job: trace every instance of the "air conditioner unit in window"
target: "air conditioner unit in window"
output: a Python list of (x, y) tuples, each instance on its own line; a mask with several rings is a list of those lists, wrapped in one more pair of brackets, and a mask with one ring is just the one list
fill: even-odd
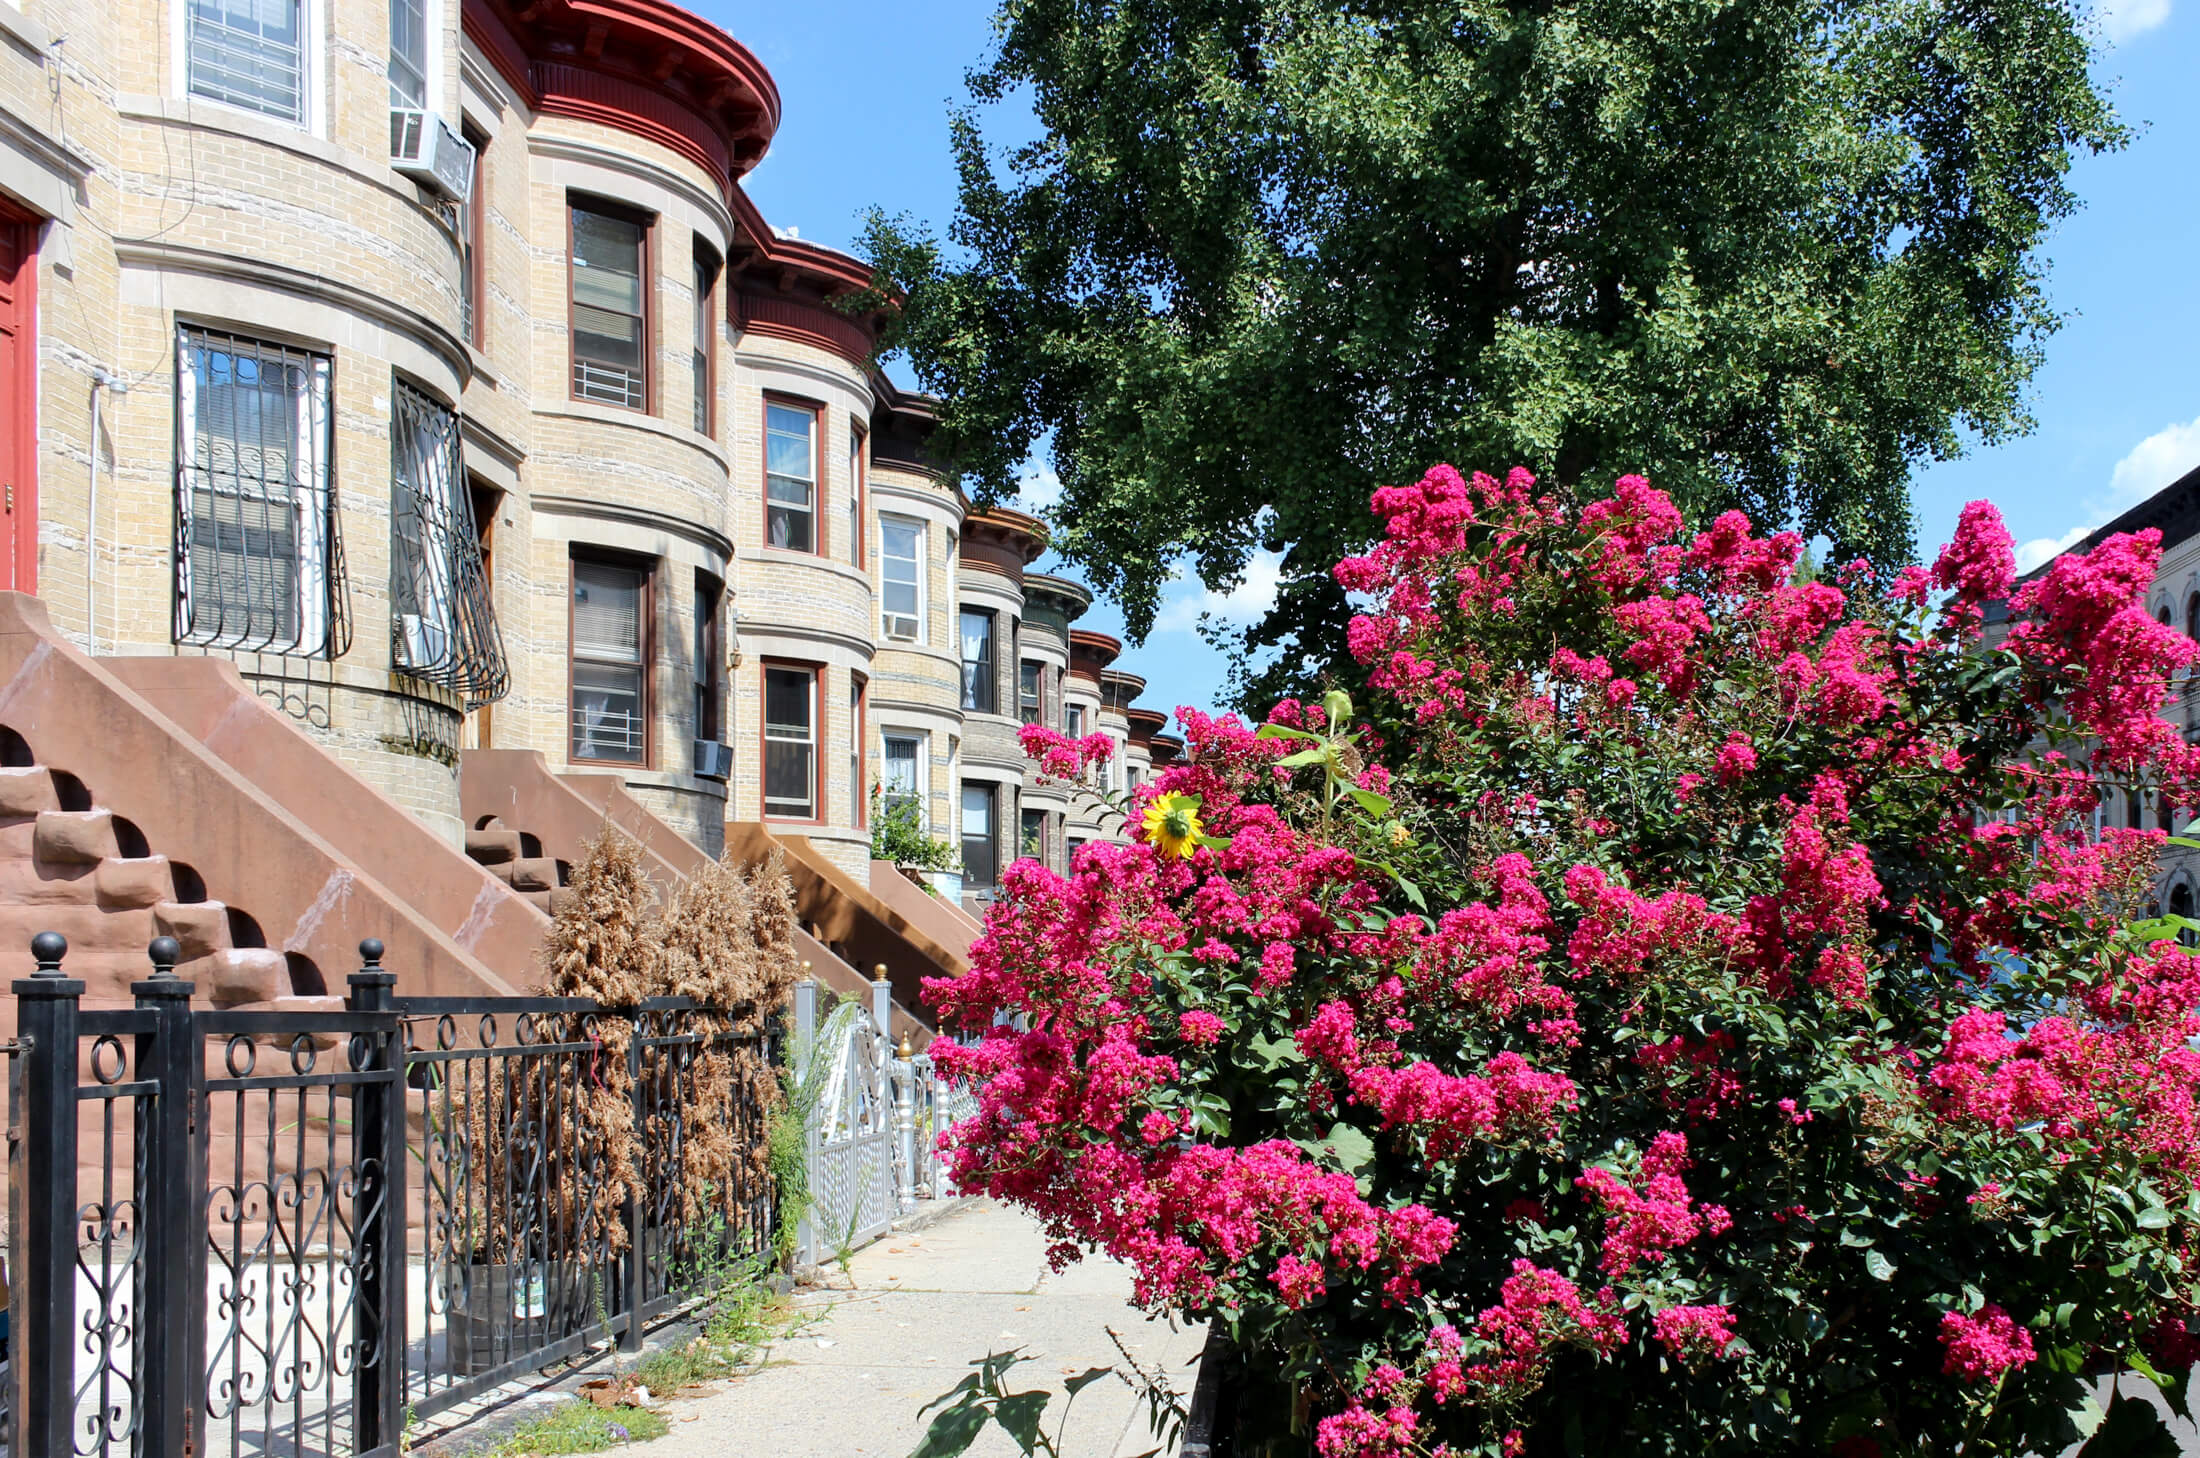
[(399, 108), (391, 111), (391, 160), (394, 168), (453, 200), (463, 202), (468, 198), (474, 173), (475, 149), (440, 116), (425, 111)]
[(697, 739), (693, 744), (695, 765), (694, 773), (699, 777), (720, 780), (729, 780), (733, 769), (732, 748), (728, 743)]
[(914, 641), (918, 636), (919, 623), (917, 617), (892, 614), (885, 614), (884, 619), (885, 633), (889, 638), (903, 640)]

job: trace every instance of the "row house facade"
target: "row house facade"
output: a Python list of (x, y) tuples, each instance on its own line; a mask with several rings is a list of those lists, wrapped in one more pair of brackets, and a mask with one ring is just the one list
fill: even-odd
[[(60, 639), (96, 663), (218, 659), (344, 770), (520, 892), (555, 893), (556, 848), (497, 810), (533, 764), (591, 794), (618, 796), (707, 856), (775, 840), (804, 842), (820, 885), (868, 884), (872, 807), (880, 794), (914, 799), (929, 830), (962, 846), (966, 901), (982, 905), (1006, 862), (1029, 853), (1061, 866), (1078, 840), (1122, 831), (1077, 788), (1031, 783), (1014, 734), (1032, 718), (1116, 732), (1127, 749), (1114, 772), (1150, 773), (1158, 725), (1132, 713), (1114, 642), (1069, 626), (1091, 599), (1078, 584), (1026, 572), (1046, 543), (1040, 523), (1009, 511), (974, 512), (925, 452), (934, 415), (871, 363), (881, 316), (852, 307), (871, 281), (859, 260), (774, 231), (741, 189), (780, 125), (780, 97), (766, 69), (730, 35), (660, 0), (0, 0), (0, 587), (37, 596)], [(935, 943), (967, 938), (973, 923), (930, 919)]]

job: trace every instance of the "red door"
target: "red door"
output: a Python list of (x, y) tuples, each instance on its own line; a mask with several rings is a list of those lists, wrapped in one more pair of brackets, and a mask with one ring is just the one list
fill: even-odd
[(36, 536), (35, 334), (36, 222), (0, 203), (0, 587), (35, 593)]

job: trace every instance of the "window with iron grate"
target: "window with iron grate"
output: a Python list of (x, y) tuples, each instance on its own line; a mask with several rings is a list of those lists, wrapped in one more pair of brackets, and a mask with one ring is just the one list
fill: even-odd
[(442, 686), (460, 697), (468, 710), (501, 700), (509, 690), (509, 671), (483, 565), (469, 491), (465, 489), (456, 413), (401, 377), (393, 380), (391, 552), (392, 663), (401, 673)]
[(204, 328), (183, 327), (177, 335), (175, 633), (178, 643), (254, 652), (337, 658), (349, 648), (349, 610), (330, 472), (332, 359), (323, 354)]

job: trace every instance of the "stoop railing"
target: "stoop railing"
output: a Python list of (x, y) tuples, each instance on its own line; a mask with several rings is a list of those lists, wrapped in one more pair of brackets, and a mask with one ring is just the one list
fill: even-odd
[[(764, 1040), (731, 1033), (723, 1012), (668, 998), (620, 1009), (576, 999), (399, 998), (371, 940), (342, 1008), (249, 1012), (193, 1007), (193, 984), (174, 975), (178, 944), (158, 939), (131, 1008), (82, 1008), (83, 983), (64, 973), (65, 940), (50, 932), (33, 939), (36, 973), (15, 981), (17, 1040), (0, 1046), (7, 1075), (9, 1361), (0, 1429), (12, 1454), (44, 1458), (395, 1457), (408, 1413), (426, 1416), (604, 1339), (635, 1350), (647, 1324), (698, 1296), (713, 1274), (770, 1249), (773, 1189), (760, 1160), (734, 1159), (733, 1187), (693, 1217), (671, 1195), (695, 1118), (758, 1150), (767, 1134), (750, 1079), (733, 1078), (722, 1107), (695, 1110), (697, 1058), (711, 1050), (764, 1059)], [(617, 1201), (615, 1219), (589, 1218), (604, 1177), (604, 1136), (589, 1111), (623, 1043), (647, 1196)]]

